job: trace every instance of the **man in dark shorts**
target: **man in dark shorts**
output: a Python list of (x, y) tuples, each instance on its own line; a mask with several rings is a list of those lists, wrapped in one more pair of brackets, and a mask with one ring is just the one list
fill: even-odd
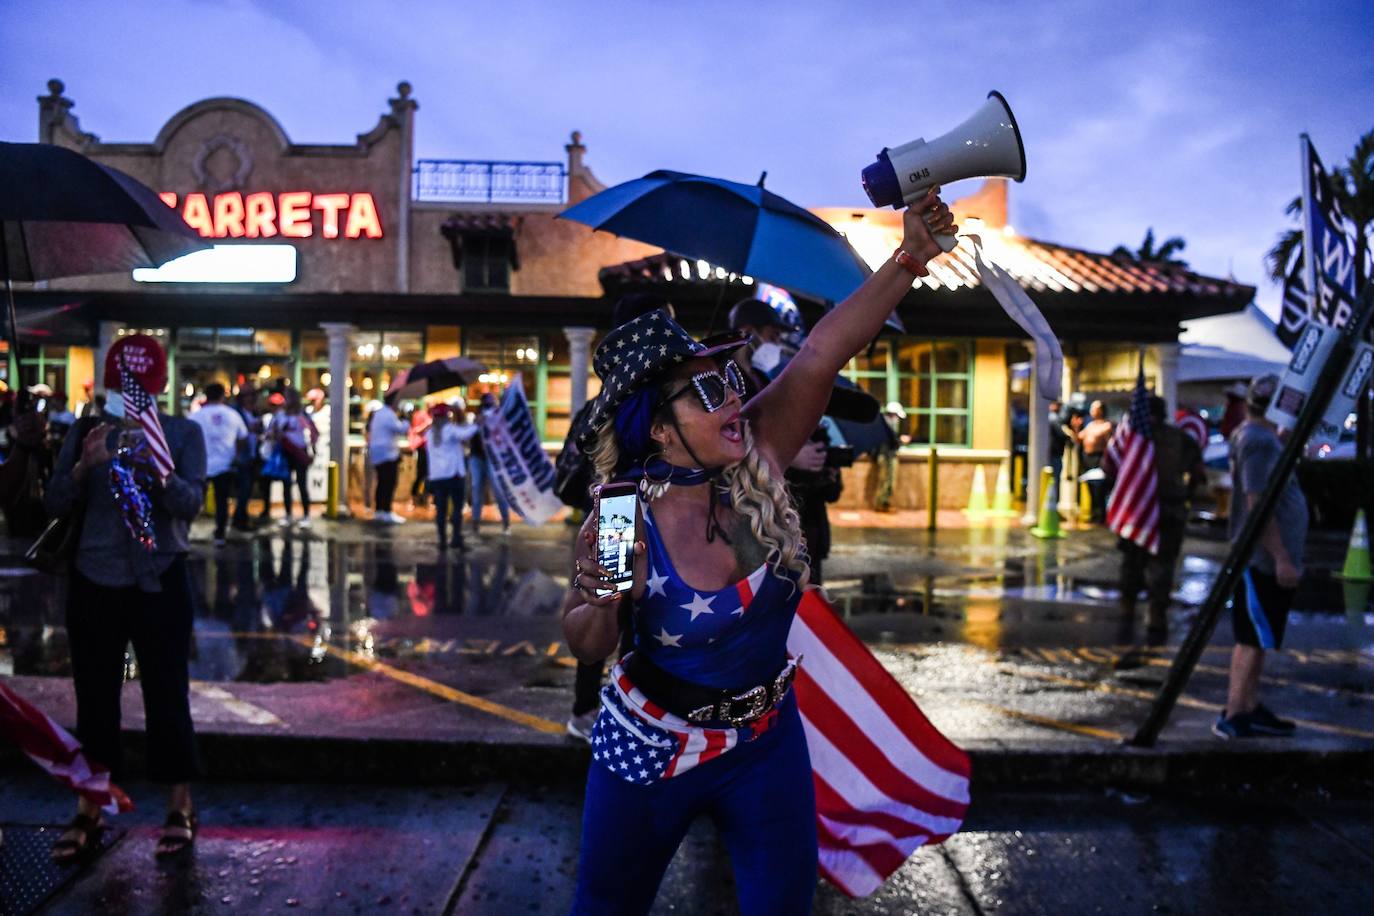
[[(1236, 643), (1231, 660), (1227, 706), (1211, 729), (1223, 739), (1261, 735), (1292, 735), (1295, 723), (1281, 719), (1259, 702), (1258, 693), (1265, 651), (1281, 647), (1287, 617), (1301, 573), (1300, 568), (1308, 523), (1308, 506), (1294, 476), (1286, 480), (1272, 518), (1267, 523), (1232, 600), (1232, 620)], [(1247, 419), (1230, 437), (1230, 468), (1233, 485), (1233, 503), (1230, 514), (1230, 537), (1235, 540), (1275, 468), (1282, 446), (1275, 427), (1263, 418), (1280, 380), (1272, 373), (1253, 379), (1246, 395)]]

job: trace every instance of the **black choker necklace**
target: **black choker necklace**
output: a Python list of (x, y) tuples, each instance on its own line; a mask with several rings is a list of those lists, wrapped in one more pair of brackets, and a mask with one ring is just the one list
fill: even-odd
[(658, 457), (652, 457), (638, 467), (633, 467), (618, 477), (623, 480), (636, 480), (643, 479), (652, 484), (668, 483), (683, 486), (694, 486), (713, 480), (723, 472), (723, 468), (688, 468), (674, 465)]
[[(639, 480), (652, 484), (675, 484), (681, 486), (694, 486), (713, 481), (721, 475), (724, 469), (720, 467), (708, 468), (686, 468), (674, 465), (658, 457), (652, 457), (638, 467), (632, 468), (618, 476), (619, 480)], [(729, 492), (721, 491), (711, 502), (707, 515), (706, 536), (708, 543), (714, 542), (717, 537), (727, 544), (732, 542), (716, 518), (716, 508), (718, 504), (730, 505)]]

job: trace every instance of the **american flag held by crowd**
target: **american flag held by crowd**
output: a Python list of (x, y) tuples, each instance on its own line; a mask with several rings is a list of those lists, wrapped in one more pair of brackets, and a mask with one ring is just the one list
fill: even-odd
[(1128, 414), (1109, 442), (1103, 468), (1114, 468), (1117, 479), (1107, 505), (1107, 524), (1111, 531), (1153, 553), (1158, 553), (1160, 540), (1160, 513), (1155, 452), (1143, 367), (1139, 371)]

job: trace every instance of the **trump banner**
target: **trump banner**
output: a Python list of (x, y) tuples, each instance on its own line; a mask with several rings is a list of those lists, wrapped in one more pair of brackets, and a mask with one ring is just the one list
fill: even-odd
[(547, 521), (563, 507), (554, 491), (555, 467), (545, 452), (533, 422), (523, 388), (521, 376), (516, 373), (502, 396), (497, 410), (487, 412), (481, 419), (483, 442), (496, 484), (501, 487), (510, 503), (527, 523), (538, 525)]
[(1326, 326), (1339, 329), (1349, 321), (1358, 292), (1355, 254), (1350, 225), (1332, 189), (1329, 176), (1306, 134), (1302, 138), (1303, 187), (1302, 191), (1303, 241), (1300, 258), (1292, 266), (1285, 280), (1282, 315), (1277, 331), (1281, 341), (1291, 349), (1298, 340), (1306, 320), (1311, 318)]

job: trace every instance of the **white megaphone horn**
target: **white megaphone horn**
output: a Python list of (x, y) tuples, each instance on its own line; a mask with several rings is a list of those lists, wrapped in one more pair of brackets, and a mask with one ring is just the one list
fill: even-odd
[[(930, 141), (919, 138), (896, 148), (881, 150), (876, 162), (862, 170), (862, 184), (872, 203), (879, 207), (891, 205), (896, 209), (908, 206), (923, 196), (930, 187), (970, 178), (987, 177), (1009, 178), (1019, 182), (1025, 179), (1026, 163), (1023, 143), (1015, 118), (1007, 102), (999, 92), (991, 91), (986, 102), (965, 121), (952, 130)], [(951, 251), (958, 244), (955, 236), (936, 236), (936, 241), (945, 252)]]

